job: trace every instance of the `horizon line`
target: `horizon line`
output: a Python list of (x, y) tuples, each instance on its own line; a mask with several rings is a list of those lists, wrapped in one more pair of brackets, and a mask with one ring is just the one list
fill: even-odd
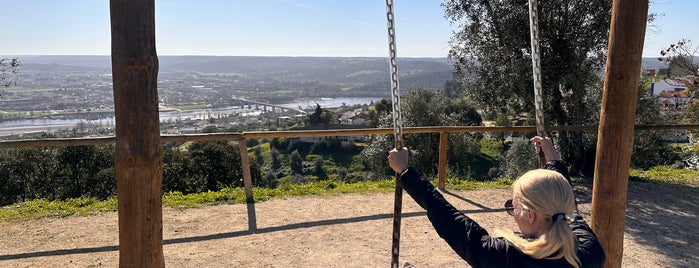
[[(274, 57), (297, 58), (388, 58), (388, 56), (330, 56), (324, 55), (320, 56), (316, 55), (271, 55), (227, 55), (187, 54), (157, 54), (157, 56), (192, 57)], [(10, 55), (0, 55), (0, 57), (25, 57), (48, 56), (100, 56), (111, 57), (111, 54), (14, 54)], [(448, 59), (448, 56), (398, 56), (398, 58), (431, 58)]]
[[(313, 55), (223, 55), (201, 54), (157, 54), (157, 56), (178, 57), (247, 57), (270, 58), (274, 57), (293, 58), (388, 58), (388, 56), (351, 56), (343, 55), (345, 56)], [(19, 57), (51, 56), (104, 56), (111, 57), (111, 54), (8, 54), (4, 55), (0, 54), (0, 57), (6, 58)], [(441, 59), (449, 59), (449, 56), (399, 56), (396, 58), (418, 58)], [(642, 58), (655, 58), (662, 57), (659, 55), (655, 56), (646, 56), (642, 55)]]

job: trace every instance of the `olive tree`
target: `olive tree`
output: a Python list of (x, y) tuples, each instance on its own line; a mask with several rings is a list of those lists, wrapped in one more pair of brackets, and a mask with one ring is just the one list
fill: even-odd
[[(513, 114), (530, 113), (534, 111), (530, 37), (527, 0), (496, 1), (492, 0), (448, 0), (443, 3), (445, 15), (450, 22), (458, 27), (450, 40), (451, 46), (449, 56), (465, 84), (465, 94), (478, 103), (480, 108), (489, 113), (508, 113)], [(581, 125), (597, 123), (590, 120), (598, 110), (591, 109), (600, 99), (590, 100), (588, 91), (601, 91), (600, 74), (605, 60), (610, 18), (611, 0), (572, 1), (553, 0), (539, 2), (539, 41), (541, 53), (541, 67), (545, 116), (548, 125)], [(585, 139), (582, 133), (562, 131), (558, 140), (564, 159), (575, 165), (580, 165)]]
[[(434, 126), (480, 125), (482, 120), (480, 116), (469, 103), (460, 99), (453, 100), (445, 97), (442, 93), (431, 91), (419, 87), (410, 90), (402, 99), (401, 107), (403, 127)], [(439, 156), (439, 133), (421, 133), (404, 135), (404, 144), (411, 150), (411, 164), (428, 175), (436, 174)], [(393, 147), (395, 143), (392, 136), (375, 136), (369, 138), (369, 144), (362, 154), (369, 164), (374, 176), (391, 173), (386, 164), (387, 151)], [(479, 154), (480, 147), (473, 137), (467, 134), (450, 134), (449, 139), (450, 152), (455, 152), (459, 154), (459, 158), (468, 159), (468, 154)], [(378, 122), (378, 126), (388, 128), (394, 127), (390, 113), (383, 113)], [(469, 170), (465, 163), (454, 160), (451, 164), (459, 165), (458, 170)]]

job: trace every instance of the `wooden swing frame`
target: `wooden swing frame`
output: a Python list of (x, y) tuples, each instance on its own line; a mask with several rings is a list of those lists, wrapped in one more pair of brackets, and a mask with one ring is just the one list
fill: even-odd
[[(115, 169), (117, 180), (119, 227), (119, 267), (164, 267), (162, 232), (162, 207), (160, 189), (162, 182), (162, 156), (158, 114), (157, 87), (158, 62), (155, 47), (155, 0), (110, 0), (111, 37), (112, 47), (111, 51), (115, 101), (116, 135)], [(620, 267), (623, 253), (624, 222), (630, 161), (634, 131), (634, 117), (639, 76), (648, 9), (648, 0), (613, 0), (607, 60), (598, 134), (597, 156), (595, 164), (592, 204), (592, 226), (608, 256), (604, 267)]]

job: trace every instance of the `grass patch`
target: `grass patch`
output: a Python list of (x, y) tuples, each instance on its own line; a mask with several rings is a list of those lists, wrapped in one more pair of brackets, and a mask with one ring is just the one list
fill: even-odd
[(209, 77), (213, 76), (232, 77), (237, 77), (242, 78), (247, 77), (247, 75), (239, 73), (200, 73), (203, 75)]
[(678, 184), (694, 186), (699, 186), (699, 171), (695, 170), (681, 169), (674, 169), (666, 167), (659, 166), (646, 170), (630, 169), (630, 180), (635, 181), (643, 181), (660, 183), (671, 184)]
[(104, 201), (97, 200), (96, 198), (86, 198), (73, 198), (62, 201), (48, 201), (44, 199), (39, 199), (15, 204), (0, 208), (0, 220), (7, 220), (28, 219), (50, 217), (57, 217), (80, 216), (92, 215), (108, 211), (116, 211), (117, 207), (117, 201), (115, 197)]
[[(98, 200), (94, 198), (76, 198), (62, 201), (49, 201), (42, 199), (28, 201), (7, 206), (0, 208), (0, 221), (7, 220), (24, 220), (49, 217), (61, 217), (95, 215), (104, 212), (117, 211), (117, 198), (111, 198), (107, 200)], [(327, 180), (302, 184), (283, 183), (274, 189), (254, 187), (253, 194), (256, 202), (262, 202), (274, 198), (284, 198), (294, 196), (316, 196), (337, 195), (351, 193), (363, 194), (378, 193), (390, 193), (394, 191), (395, 184), (393, 178), (377, 181), (363, 181), (350, 183)], [(227, 188), (220, 191), (212, 191), (185, 195), (179, 192), (170, 192), (163, 195), (163, 205), (179, 209), (185, 209), (211, 205), (228, 204), (241, 204), (246, 202), (244, 188)], [(661, 167), (657, 167), (649, 170), (638, 170), (632, 169), (630, 172), (632, 181), (646, 181), (677, 185), (688, 185), (694, 187), (699, 185), (699, 171)], [(470, 179), (460, 179), (449, 175), (446, 182), (446, 188), (452, 190), (470, 190), (496, 188), (508, 188), (514, 180), (506, 178), (488, 181), (478, 181)], [(437, 186), (437, 179), (431, 179), (432, 184)]]
[[(78, 198), (61, 201), (49, 201), (42, 199), (23, 202), (0, 208), (0, 220), (23, 220), (50, 217), (60, 217), (95, 215), (104, 212), (116, 211), (118, 206), (116, 198), (101, 201), (94, 198)], [(293, 196), (316, 196), (335, 195), (351, 193), (365, 194), (374, 193), (390, 193), (394, 191), (394, 178), (377, 181), (364, 181), (352, 183), (341, 182), (330, 180), (300, 184), (285, 183), (274, 189), (254, 187), (253, 194), (256, 202), (262, 202), (274, 198), (283, 198)], [(179, 192), (170, 192), (163, 195), (163, 205), (179, 209), (185, 209), (211, 205), (228, 204), (240, 204), (246, 202), (244, 188), (227, 188), (221, 190), (190, 194), (183, 194)], [(466, 190), (493, 187), (505, 187), (509, 185), (509, 180), (505, 180), (489, 182), (482, 182), (467, 180), (448, 185), (448, 189)], [(431, 181), (436, 185), (436, 180)]]
[[(0, 220), (24, 220), (49, 217), (60, 217), (95, 215), (103, 212), (116, 211), (118, 206), (116, 198), (112, 198), (105, 201), (101, 201), (94, 198), (79, 198), (60, 201), (49, 201), (41, 199), (23, 202), (0, 208)], [(256, 202), (260, 202), (275, 198), (282, 198), (291, 196), (334, 195), (348, 193), (370, 193), (391, 192), (394, 186), (393, 180), (349, 183), (330, 181), (323, 181), (304, 184), (284, 184), (277, 188), (273, 189), (254, 187), (253, 194)], [(227, 188), (221, 190), (190, 194), (183, 194), (179, 192), (173, 192), (165, 193), (162, 198), (164, 206), (180, 209), (194, 208), (208, 205), (231, 204), (240, 204), (246, 202), (244, 188)]]
[(374, 70), (363, 70), (361, 71), (355, 72), (347, 75), (344, 77), (349, 78), (353, 78), (362, 76), (366, 76), (378, 74), (381, 72)]
[(272, 93), (274, 95), (280, 96), (283, 95), (290, 95), (299, 94), (299, 95), (303, 94), (303, 93), (296, 90), (277, 90)]
[(59, 89), (53, 88), (36, 88), (17, 86), (13, 86), (6, 89), (5, 90), (5, 91), (10, 92), (17, 92), (21, 93), (26, 92), (47, 92), (56, 91)]
[[(465, 180), (454, 182), (452, 181), (447, 184), (446, 188), (458, 190), (466, 190), (489, 189), (494, 189), (492, 188), (498, 189), (507, 188), (511, 186), (514, 180), (507, 178), (499, 178), (501, 179), (486, 181), (469, 180)], [(436, 181), (432, 182), (436, 185)]]
[(190, 105), (180, 105), (170, 106), (173, 108), (183, 110), (198, 109), (202, 109), (207, 107), (207, 105), (205, 104), (194, 104)]
[(503, 143), (495, 139), (486, 138), (482, 138), (479, 142), (481, 146), (481, 153), (488, 156), (492, 158), (494, 158), (500, 155), (501, 155), (504, 150), (504, 146)]

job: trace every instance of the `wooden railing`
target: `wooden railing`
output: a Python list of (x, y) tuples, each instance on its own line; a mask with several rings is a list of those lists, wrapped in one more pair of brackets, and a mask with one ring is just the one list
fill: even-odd
[[(238, 141), (240, 151), (246, 197), (249, 203), (253, 201), (252, 182), (249, 164), (249, 157), (247, 151), (246, 139), (316, 137), (354, 136), (375, 135), (388, 135), (393, 134), (393, 129), (385, 128), (364, 128), (360, 129), (326, 130), (291, 131), (268, 131), (233, 133), (217, 133), (177, 135), (161, 135), (161, 142), (212, 141), (225, 140)], [(511, 127), (495, 126), (434, 126), (430, 127), (407, 127), (403, 129), (403, 134), (440, 133), (438, 173), (438, 187), (443, 190), (445, 186), (447, 159), (447, 151), (448, 133), (479, 133), (536, 132), (536, 126), (515, 126)], [(53, 146), (106, 145), (115, 143), (115, 137), (98, 137), (94, 138), (66, 138), (19, 140), (0, 141), (0, 148), (41, 147)], [(699, 124), (693, 125), (635, 125), (635, 131), (658, 130), (699, 130)], [(597, 131), (597, 125), (589, 126), (547, 126), (546, 130), (550, 132), (565, 131)]]

